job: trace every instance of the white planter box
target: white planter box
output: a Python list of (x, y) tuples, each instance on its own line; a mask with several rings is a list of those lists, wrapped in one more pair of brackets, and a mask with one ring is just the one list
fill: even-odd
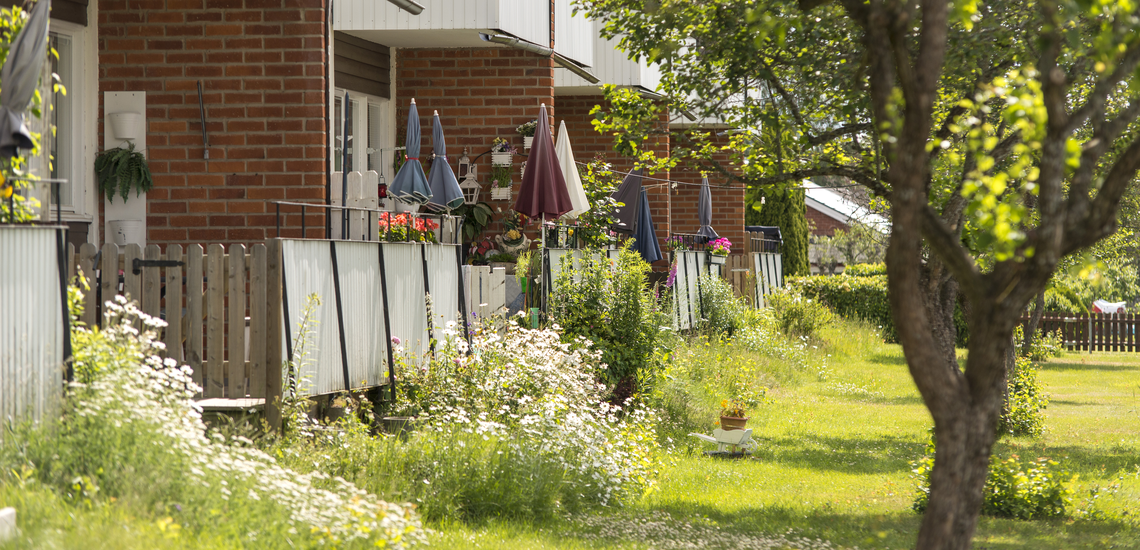
[(509, 200), (511, 197), (511, 187), (493, 187), (491, 190), (491, 196), (492, 200)]
[(710, 254), (710, 259), (712, 264), (717, 265), (725, 265), (727, 258), (727, 256), (714, 255)]
[(529, 149), (532, 147), (532, 143), (534, 138), (533, 136), (524, 136), (524, 147), (525, 149)]
[(492, 155), (491, 162), (493, 166), (509, 166), (512, 164), (512, 160), (513, 154), (511, 153), (493, 152)]

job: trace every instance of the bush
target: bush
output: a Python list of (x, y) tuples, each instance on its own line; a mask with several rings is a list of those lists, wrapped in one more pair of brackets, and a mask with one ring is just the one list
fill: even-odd
[[(1071, 503), (1071, 490), (1065, 485), (1077, 478), (1059, 467), (1057, 462), (1044, 458), (1022, 463), (1016, 454), (1006, 459), (992, 457), (984, 489), (984, 498), (981, 514), (989, 516), (1028, 520), (1063, 517)], [(917, 483), (917, 494), (911, 509), (920, 513), (924, 512), (929, 502), (930, 476), (934, 461), (934, 444), (932, 436), (925, 455), (917, 461), (911, 462), (913, 476)]]
[(1035, 362), (1041, 362), (1053, 357), (1058, 357), (1064, 352), (1064, 341), (1059, 329), (1049, 333), (1036, 335), (1028, 349), (1024, 348), (1023, 326), (1019, 325), (1015, 329), (1014, 341), (1017, 355)]
[(851, 277), (866, 277), (886, 275), (886, 267), (884, 262), (869, 264), (855, 264), (846, 266), (842, 274)]
[(162, 348), (155, 331), (166, 323), (144, 315), (120, 297), (109, 305), (104, 330), (75, 329), (75, 370), (86, 383), (72, 385), (61, 421), (29, 429), (0, 448), (0, 472), (26, 472), (17, 483), (26, 483), (29, 476), (83, 509), (103, 505), (126, 506), (132, 515), (151, 516), (149, 521), (165, 522), (167, 533), (183, 529), (219, 540), (219, 547), (247, 547), (263, 545), (265, 541), (288, 539), (304, 547), (332, 546), (354, 548), (382, 545), (402, 547), (424, 541), (425, 533), (411, 508), (386, 503), (352, 485), (319, 472), (301, 474), (283, 467), (245, 438), (227, 438), (217, 433), (208, 434), (192, 398), (201, 390), (193, 382), (190, 369), (154, 355)]
[[(1048, 406), (1048, 396), (1044, 393), (1043, 388), (1037, 377), (1039, 364), (1026, 357), (1016, 356), (1014, 370), (1007, 374), (1007, 390), (1006, 401), (999, 421), (998, 434), (1038, 436), (1043, 433), (1045, 417), (1042, 411)], [(1016, 342), (1021, 342), (1021, 328), (1017, 327), (1014, 338)]]
[(821, 329), (831, 323), (833, 319), (832, 312), (818, 300), (813, 300), (788, 291), (782, 290), (768, 296), (779, 330), (786, 335), (796, 337), (812, 337)]
[(736, 297), (733, 288), (724, 278), (716, 275), (706, 274), (700, 276), (699, 286), (700, 292), (700, 311), (702, 315), (700, 329), (708, 334), (730, 336), (745, 325), (748, 307), (743, 301)]
[(424, 365), (400, 362), (397, 410), (417, 412), (416, 431), (405, 440), (392, 436), (371, 437), (351, 416), (337, 430), (318, 433), (281, 452), (299, 468), (315, 469), (346, 478), (382, 495), (417, 502), (425, 517), (432, 520), (480, 520), (492, 517), (520, 519), (547, 518), (592, 507), (620, 505), (642, 495), (654, 481), (655, 421), (642, 411), (621, 409), (602, 402), (606, 389), (599, 381), (600, 356), (583, 345), (566, 346), (554, 330), (531, 330), (508, 326), (505, 334), (477, 329), (472, 345), (474, 353), (466, 355), (466, 344), (450, 329)]
[(668, 317), (647, 285), (648, 264), (626, 244), (621, 250), (618, 260), (610, 260), (603, 251), (585, 249), (577, 270), (572, 270), (570, 261), (564, 260), (558, 271), (550, 297), (550, 317), (561, 327), (564, 342), (571, 343), (583, 338), (588, 339), (592, 348), (601, 352), (602, 360), (606, 365), (605, 377), (619, 403), (633, 394), (640, 378), (654, 363), (655, 352), (662, 337), (662, 330), (669, 325)]
[[(791, 278), (786, 280), (788, 288), (806, 297), (818, 300), (826, 305), (836, 314), (846, 318), (859, 319), (880, 327), (884, 340), (888, 343), (898, 343), (898, 335), (891, 312), (886, 275), (870, 275), (853, 277), (841, 276), (818, 276)], [(956, 331), (956, 346), (965, 347), (968, 341), (968, 326), (960, 304), (955, 307), (954, 324)]]

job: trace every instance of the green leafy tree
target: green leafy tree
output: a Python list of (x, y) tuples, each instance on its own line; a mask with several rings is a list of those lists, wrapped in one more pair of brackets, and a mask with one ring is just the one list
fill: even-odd
[[(889, 206), (892, 227), (886, 254), (890, 306), (911, 374), (934, 421), (938, 444), (931, 475), (930, 499), (916, 542), (923, 549), (969, 549), (982, 505), (987, 466), (1003, 401), (1012, 331), (1029, 303), (1042, 292), (1061, 262), (1115, 232), (1122, 197), (1140, 166), (1140, 77), (1140, 23), (1131, 4), (1041, 0), (1034, 1), (762, 0), (581, 0), (589, 16), (605, 22), (604, 36), (617, 37), (630, 56), (646, 58), (662, 67), (661, 93), (680, 110), (739, 129), (724, 147), (698, 126), (675, 134), (671, 154), (703, 164), (753, 188), (794, 185), (808, 177), (837, 176), (865, 185)], [(958, 302), (965, 302), (970, 336), (967, 364), (961, 369), (955, 358), (953, 312)], [(726, 151), (739, 174), (715, 162), (711, 152)], [(610, 132), (634, 119), (614, 117)], [(632, 112), (624, 103), (610, 103), (613, 111)]]
[(772, 189), (766, 194), (764, 203), (758, 213), (756, 221), (761, 226), (779, 226), (783, 240), (782, 255), (783, 273), (787, 276), (810, 275), (810, 265), (808, 255), (808, 227), (806, 217), (805, 190), (787, 188), (785, 189)]

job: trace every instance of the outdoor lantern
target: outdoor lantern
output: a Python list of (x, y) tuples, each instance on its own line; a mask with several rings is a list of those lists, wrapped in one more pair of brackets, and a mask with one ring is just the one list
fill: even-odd
[(479, 194), (481, 190), (481, 185), (476, 178), (476, 170), (477, 166), (472, 164), (469, 158), (466, 147), (458, 162), (457, 176), (460, 181), (460, 185), (464, 198), (465, 204), (473, 204), (477, 203)]

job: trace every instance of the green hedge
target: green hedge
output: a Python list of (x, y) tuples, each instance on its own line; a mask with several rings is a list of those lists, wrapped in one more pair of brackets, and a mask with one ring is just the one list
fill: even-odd
[(846, 266), (842, 274), (853, 277), (868, 277), (886, 275), (886, 270), (885, 263), (856, 264)]
[[(817, 276), (789, 278), (786, 282), (789, 288), (808, 298), (818, 300), (826, 305), (839, 315), (844, 317), (861, 319), (881, 327), (883, 339), (889, 343), (898, 343), (898, 334), (891, 314), (886, 275), (850, 276), (840, 275), (838, 276)], [(955, 311), (954, 319), (957, 330), (957, 346), (965, 347), (968, 336), (968, 330), (964, 314), (959, 305)]]

